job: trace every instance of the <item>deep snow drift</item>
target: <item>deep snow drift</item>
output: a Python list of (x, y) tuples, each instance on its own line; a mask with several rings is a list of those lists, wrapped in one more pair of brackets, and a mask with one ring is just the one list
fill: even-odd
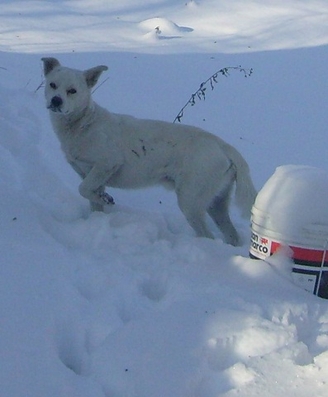
[[(50, 125), (40, 84), (42, 80), (41, 57), (55, 55), (65, 65), (82, 69), (105, 63), (110, 67), (93, 97), (102, 105), (115, 112), (172, 121), (199, 84), (222, 67), (239, 65), (254, 69), (253, 76), (246, 78), (233, 70), (228, 78), (221, 76), (213, 91), (207, 89), (206, 100), (186, 109), (182, 121), (215, 133), (238, 148), (249, 163), (256, 187), (260, 189), (278, 166), (285, 164), (304, 164), (327, 170), (327, 139), (326, 82), (327, 47), (316, 45), (328, 43), (327, 22), (328, 8), (325, 1), (255, 1), (247, 2), (231, 1), (146, 1), (137, 6), (130, 0), (111, 5), (104, 1), (72, 1), (1, 1), (0, 84), (0, 170), (1, 212), (0, 319), (1, 394), (5, 397), (234, 397), (286, 397), (326, 397), (328, 389), (328, 301), (314, 296), (294, 284), (291, 275), (291, 261), (281, 252), (262, 262), (248, 259), (250, 233), (249, 222), (240, 218), (238, 211), (232, 207), (232, 217), (245, 242), (241, 248), (224, 245), (214, 225), (215, 240), (197, 239), (179, 211), (173, 194), (158, 188), (135, 191), (111, 191), (117, 203), (110, 214), (89, 213), (88, 204), (78, 193), (79, 179), (66, 163)], [(322, 187), (322, 196), (327, 196), (328, 188)]]

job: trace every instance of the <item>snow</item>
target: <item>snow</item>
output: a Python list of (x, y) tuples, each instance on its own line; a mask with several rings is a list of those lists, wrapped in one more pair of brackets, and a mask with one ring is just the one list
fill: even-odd
[[(145, 0), (136, 4), (131, 0), (114, 3), (98, 0), (15, 1), (2, 0), (0, 20), (0, 171), (1, 217), (0, 318), (1, 395), (5, 397), (173, 397), (256, 397), (291, 397), (326, 396), (328, 389), (328, 301), (312, 295), (292, 282), (290, 258), (281, 251), (265, 261), (248, 259), (250, 226), (233, 206), (232, 217), (244, 240), (243, 247), (226, 246), (214, 226), (215, 241), (196, 238), (178, 209), (174, 195), (159, 188), (136, 191), (111, 190), (117, 204), (109, 214), (89, 213), (88, 204), (78, 193), (78, 177), (65, 161), (50, 125), (42, 91), (42, 56), (56, 56), (65, 66), (81, 69), (105, 63), (109, 68), (94, 94), (95, 100), (112, 111), (136, 116), (172, 121), (200, 83), (222, 67), (239, 65), (255, 70), (250, 78), (233, 70), (228, 78), (220, 75), (213, 91), (207, 90), (206, 100), (186, 109), (182, 120), (217, 134), (237, 148), (248, 161), (255, 184), (259, 191), (279, 166), (289, 164), (310, 166), (327, 171), (326, 65), (328, 60), (327, 1), (229, 1), (213, 0), (203, 1)], [(306, 214), (313, 202), (300, 205), (300, 215)], [(326, 197), (328, 189), (321, 185), (320, 197)], [(319, 209), (327, 211), (323, 199)]]

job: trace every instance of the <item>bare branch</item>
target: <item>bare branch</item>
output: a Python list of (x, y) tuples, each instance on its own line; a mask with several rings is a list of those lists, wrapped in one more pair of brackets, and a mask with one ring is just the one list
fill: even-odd
[(206, 92), (207, 86), (208, 84), (213, 92), (215, 86), (218, 82), (218, 77), (220, 74), (225, 77), (227, 77), (230, 75), (229, 70), (235, 70), (239, 71), (244, 74), (244, 77), (249, 77), (253, 74), (253, 69), (246, 69), (239, 66), (235, 66), (233, 67), (226, 67), (219, 70), (209, 77), (207, 80), (200, 84), (200, 86), (191, 96), (184, 106), (180, 110), (173, 122), (174, 124), (176, 121), (181, 122), (185, 110), (189, 105), (193, 107), (196, 103), (195, 99), (204, 100), (206, 99)]

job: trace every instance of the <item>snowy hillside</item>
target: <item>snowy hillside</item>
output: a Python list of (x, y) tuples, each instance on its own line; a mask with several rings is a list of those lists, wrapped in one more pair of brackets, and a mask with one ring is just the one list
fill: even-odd
[(257, 189), (261, 188), (279, 165), (304, 164), (327, 170), (327, 96), (326, 67), (328, 60), (328, 5), (326, 1), (211, 1), (146, 0), (137, 5), (131, 0), (116, 2), (97, 0), (46, 1), (36, 0), (18, 1), (0, 0), (0, 225), (0, 364), (0, 394), (4, 397), (183, 397), (326, 397), (328, 390), (328, 301), (314, 296), (294, 284), (291, 275), (291, 262), (282, 252), (263, 262), (248, 258), (250, 235), (249, 221), (241, 218), (237, 208), (232, 207), (232, 219), (245, 240), (243, 246), (237, 248), (224, 244), (214, 225), (215, 241), (196, 238), (178, 208), (174, 194), (159, 188), (130, 191), (110, 190), (117, 203), (110, 213), (90, 213), (88, 203), (78, 193), (79, 178), (65, 161), (50, 124), (43, 95), (41, 56), (55, 56), (65, 65), (82, 70), (102, 63), (109, 66), (94, 94), (95, 101), (112, 111), (142, 117), (172, 121), (201, 82), (223, 67), (240, 65), (255, 70), (248, 79), (233, 69), (228, 77), (219, 76), (213, 91), (207, 90), (206, 100), (186, 109), (182, 121), (205, 129), (218, 135), (237, 148), (247, 160)]

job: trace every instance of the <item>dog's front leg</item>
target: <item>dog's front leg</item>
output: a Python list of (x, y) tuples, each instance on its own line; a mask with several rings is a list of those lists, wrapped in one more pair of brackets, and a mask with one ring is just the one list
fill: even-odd
[(105, 192), (105, 187), (103, 186), (98, 189), (99, 196), (105, 200), (106, 200), (106, 203), (99, 204), (89, 200), (90, 204), (90, 208), (92, 212), (103, 212), (104, 210), (104, 204), (115, 204), (114, 199), (113, 197)]
[(114, 200), (112, 196), (105, 192), (105, 187), (106, 183), (112, 174), (116, 172), (119, 166), (115, 166), (111, 168), (96, 164), (91, 170), (85, 177), (81, 183), (79, 187), (79, 192), (82, 196), (90, 201), (92, 211), (102, 211), (104, 205), (114, 205)]

